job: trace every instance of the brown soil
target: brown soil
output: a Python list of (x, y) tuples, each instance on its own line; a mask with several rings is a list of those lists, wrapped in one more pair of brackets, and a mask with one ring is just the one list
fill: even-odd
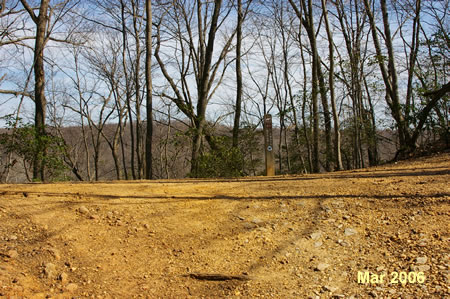
[[(65, 298), (69, 297), (116, 298), (146, 297), (151, 298), (256, 298), (341, 298), (389, 297), (394, 298), (442, 298), (450, 296), (449, 279), (450, 153), (364, 170), (315, 175), (252, 178), (221, 180), (178, 180), (80, 183), (0, 185), (0, 297), (21, 296), (28, 298)], [(358, 283), (358, 271), (387, 276), (378, 284), (372, 274), (373, 283)], [(393, 272), (406, 272), (399, 276), (404, 283), (393, 284)]]

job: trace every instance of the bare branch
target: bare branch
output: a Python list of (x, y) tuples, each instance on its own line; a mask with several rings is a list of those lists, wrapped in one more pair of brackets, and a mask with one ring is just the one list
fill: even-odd
[(20, 95), (28, 97), (32, 99), (34, 99), (33, 95), (27, 92), (21, 91), (8, 90), (4, 90), (0, 89), (0, 94), (7, 94), (16, 96), (16, 97)]
[(22, 4), (29, 14), (34, 22), (37, 24), (38, 22), (38, 18), (35, 14), (33, 8), (30, 7), (26, 0), (20, 0)]

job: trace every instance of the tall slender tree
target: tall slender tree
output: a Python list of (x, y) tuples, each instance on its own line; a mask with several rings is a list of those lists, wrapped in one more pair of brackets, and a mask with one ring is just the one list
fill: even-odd
[(316, 34), (314, 23), (313, 5), (312, 0), (300, 0), (300, 7), (292, 0), (288, 0), (306, 31), (310, 43), (312, 59), (312, 75), (311, 82), (312, 86), (311, 97), (313, 112), (312, 110), (313, 118), (313, 149), (312, 153), (313, 167), (312, 171), (316, 173), (320, 171), (319, 142), (319, 110), (318, 105), (319, 83), (319, 74), (318, 69), (320, 66), (320, 60), (317, 49)]
[(241, 116), (242, 96), (242, 88), (243, 84), (242, 80), (241, 57), (242, 35), (242, 24), (244, 18), (242, 8), (242, 0), (237, 0), (237, 16), (236, 39), (236, 83), (237, 87), (236, 94), (235, 113), (233, 130), (232, 143), (233, 147), (238, 147), (238, 140), (240, 121)]
[(339, 120), (336, 105), (334, 82), (335, 73), (334, 75), (334, 42), (328, 18), (328, 12), (326, 4), (326, 0), (322, 0), (322, 9), (325, 22), (325, 26), (327, 34), (329, 49), (329, 87), (331, 104), (332, 108), (334, 127), (334, 133), (335, 137), (334, 148), (336, 160), (336, 170), (342, 170), (343, 168), (342, 164), (341, 149), (341, 139), (339, 127)]
[(147, 116), (145, 146), (146, 146), (145, 153), (145, 163), (146, 167), (145, 176), (146, 179), (152, 179), (153, 175), (152, 168), (152, 147), (153, 125), (153, 116), (152, 93), (152, 74), (151, 70), (152, 46), (152, 9), (151, 0), (145, 0), (146, 23), (145, 32), (145, 52), (146, 50), (145, 67), (146, 91), (146, 112)]

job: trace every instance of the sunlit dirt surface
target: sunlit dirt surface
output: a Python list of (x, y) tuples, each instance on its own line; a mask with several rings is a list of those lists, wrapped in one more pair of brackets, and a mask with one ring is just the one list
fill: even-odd
[(363, 170), (314, 175), (207, 180), (180, 180), (79, 183), (0, 185), (0, 296), (23, 296), (27, 298), (131, 298), (135, 297), (154, 298), (342, 298), (386, 297), (391, 298), (444, 298), (449, 296), (450, 158), (449, 153)]

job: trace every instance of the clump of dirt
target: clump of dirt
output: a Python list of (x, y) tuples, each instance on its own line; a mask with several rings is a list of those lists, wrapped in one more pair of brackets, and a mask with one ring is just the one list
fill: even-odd
[(314, 175), (271, 177), (257, 177), (223, 180), (174, 180), (121, 182), (0, 185), (0, 296), (23, 296), (27, 298), (65, 298), (69, 297), (118, 298), (147, 297), (151, 298), (224, 297), (350, 298), (367, 297), (424, 298), (450, 296), (449, 279), (450, 153), (370, 169)]

